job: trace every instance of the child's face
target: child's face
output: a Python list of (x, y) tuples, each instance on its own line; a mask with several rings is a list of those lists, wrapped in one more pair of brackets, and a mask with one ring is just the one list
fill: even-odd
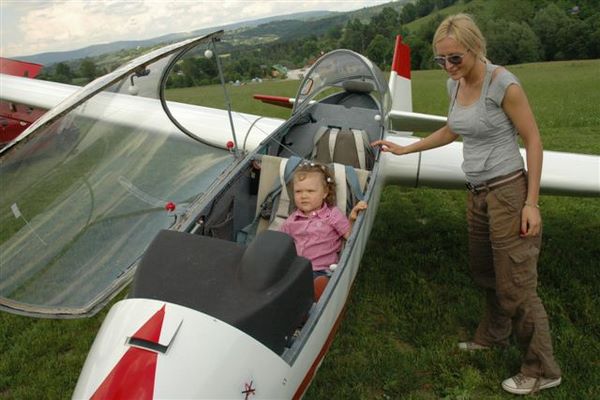
[(307, 172), (303, 181), (294, 177), (294, 199), (296, 208), (306, 215), (313, 211), (319, 210), (322, 206), (324, 201), (327, 196), (327, 190), (323, 180), (323, 175), (317, 172)]

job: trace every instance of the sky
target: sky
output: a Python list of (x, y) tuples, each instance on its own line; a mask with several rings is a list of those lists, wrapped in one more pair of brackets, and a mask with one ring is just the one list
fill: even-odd
[(191, 31), (202, 28), (214, 27), (236, 22), (292, 13), (317, 10), (348, 11), (390, 2), (391, 0), (222, 0), (6, 0), (0, 0), (0, 56), (5, 57), (16, 57), (48, 52), (74, 50), (96, 44), (108, 43), (121, 40), (141, 40), (172, 33)]

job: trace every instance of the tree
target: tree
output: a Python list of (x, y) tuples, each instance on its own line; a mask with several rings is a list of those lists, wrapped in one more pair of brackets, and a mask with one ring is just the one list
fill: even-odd
[(592, 30), (582, 21), (575, 18), (569, 18), (566, 24), (559, 29), (557, 33), (557, 45), (558, 49), (555, 58), (567, 60), (574, 59), (583, 59), (588, 58), (588, 45), (591, 40)]
[(385, 7), (382, 11), (371, 18), (370, 24), (372, 31), (382, 35), (385, 37), (395, 37), (400, 29), (400, 18), (398, 13), (394, 9), (389, 7)]
[(330, 27), (327, 32), (325, 36), (328, 39), (339, 40), (342, 36), (342, 25), (335, 25), (331, 27)]
[(559, 51), (559, 47), (558, 45), (559, 39), (558, 32), (568, 24), (568, 17), (564, 11), (555, 4), (552, 3), (537, 12), (532, 21), (531, 26), (538, 37), (541, 43), (543, 53), (541, 58), (548, 61), (556, 59), (556, 56)]
[(96, 66), (94, 62), (90, 59), (86, 58), (81, 63), (79, 67), (79, 74), (83, 77), (91, 81), (95, 79), (97, 75)]
[(416, 4), (416, 13), (417, 17), (421, 17), (429, 15), (434, 9), (435, 7), (433, 0), (418, 0)]
[(488, 45), (488, 57), (493, 63), (501, 65), (515, 64), (535, 61), (539, 60), (541, 53), (541, 46), (539, 40), (531, 28), (525, 23), (510, 22), (500, 19), (487, 22), (485, 35)]
[(408, 42), (411, 48), (411, 69), (427, 69), (431, 68), (435, 65), (432, 60), (433, 56), (433, 50), (432, 45), (433, 37), (437, 28), (442, 21), (444, 17), (438, 14), (426, 23), (417, 31), (415, 35), (408, 37)]
[(433, 54), (432, 47), (430, 42), (425, 42), (421, 37), (414, 35), (407, 37), (407, 44), (409, 45), (411, 54), (411, 70), (430, 69), (435, 67), (433, 60), (432, 62)]
[(367, 28), (357, 19), (353, 19), (347, 23), (343, 33), (341, 43), (340, 41), (341, 47), (353, 50), (359, 53), (364, 54), (370, 40), (368, 42), (366, 36)]
[(413, 21), (417, 18), (417, 13), (415, 5), (412, 3), (407, 3), (402, 9), (400, 16), (400, 21), (402, 25), (407, 24)]
[(70, 68), (67, 64), (61, 62), (57, 64), (54, 73), (52, 77), (52, 80), (57, 82), (64, 83), (71, 83), (72, 77), (73, 79), (73, 74)]
[(317, 57), (319, 52), (319, 47), (317, 43), (317, 40), (310, 40), (310, 39), (305, 41), (301, 49), (302, 53), (304, 59), (309, 59)]
[(518, 22), (529, 21), (533, 18), (535, 13), (534, 9), (534, 5), (531, 1), (515, 0), (503, 0), (494, 2), (490, 14), (491, 16), (495, 16), (507, 21)]
[(366, 51), (366, 55), (369, 59), (377, 64), (382, 69), (391, 62), (391, 60), (393, 53), (393, 45), (389, 39), (378, 33), (371, 42), (368, 47)]
[(589, 28), (590, 32), (588, 46), (588, 57), (593, 59), (596, 58), (600, 58), (600, 11), (595, 14), (587, 18), (585, 22)]

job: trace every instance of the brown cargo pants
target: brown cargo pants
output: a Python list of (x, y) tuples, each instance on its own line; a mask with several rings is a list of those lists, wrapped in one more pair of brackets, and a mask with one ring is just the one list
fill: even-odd
[(519, 178), (488, 190), (468, 194), (467, 220), (468, 224), (470, 268), (475, 282), (484, 289), (486, 297), (486, 308), (473, 340), (480, 344), (506, 346), (512, 331), (524, 353), (521, 372), (527, 376), (553, 378), (561, 377), (561, 371), (554, 359), (547, 314), (537, 292), (537, 264), (541, 241), (541, 236), (525, 238), (520, 237), (520, 221), (521, 211), (525, 201), (527, 189), (526, 176), (522, 174)]

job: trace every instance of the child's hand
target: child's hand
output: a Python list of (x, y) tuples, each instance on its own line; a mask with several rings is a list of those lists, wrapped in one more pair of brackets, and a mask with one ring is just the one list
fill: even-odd
[(365, 201), (359, 201), (354, 207), (351, 212), (349, 218), (350, 221), (354, 222), (358, 217), (359, 212), (363, 211), (363, 210), (367, 209), (368, 205)]

